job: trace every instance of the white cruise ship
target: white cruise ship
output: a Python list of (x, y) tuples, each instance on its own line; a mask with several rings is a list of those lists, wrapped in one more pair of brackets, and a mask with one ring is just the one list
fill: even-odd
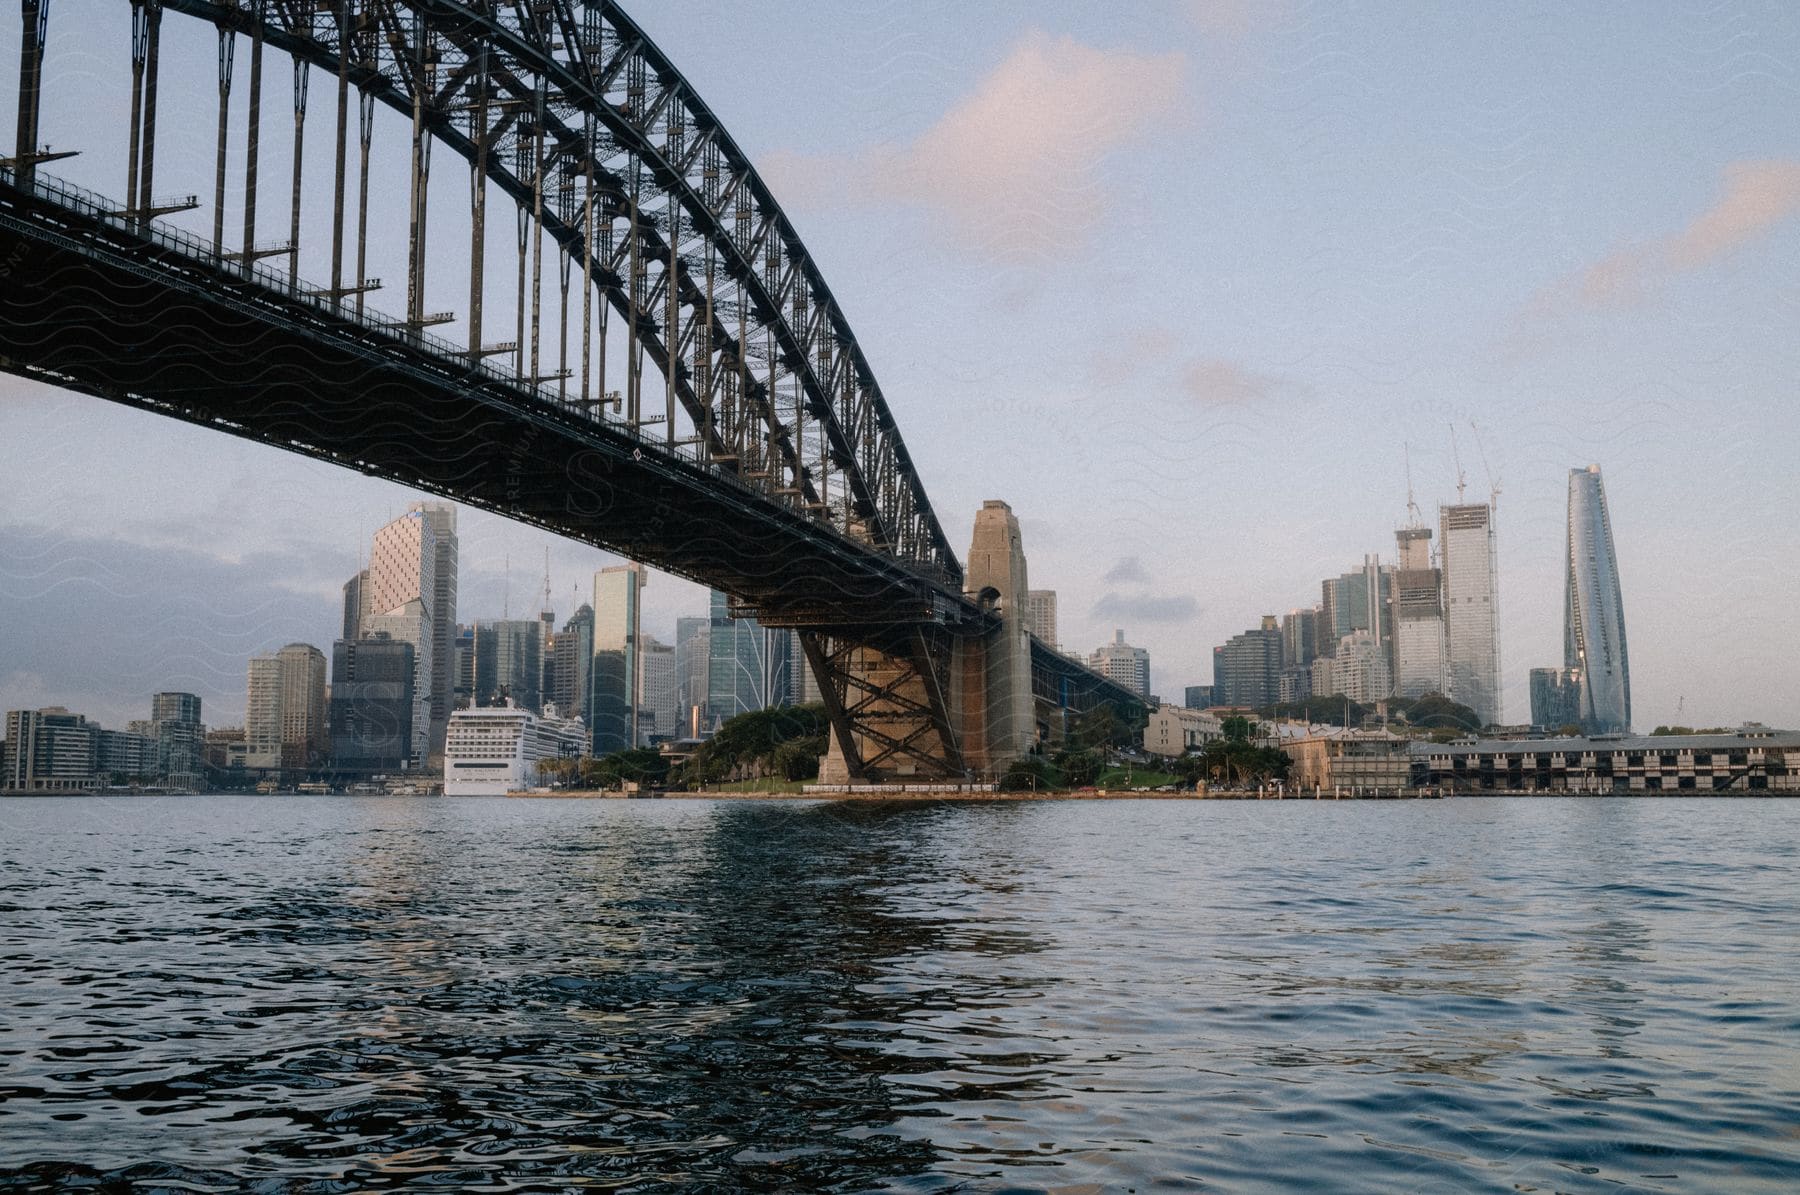
[(539, 783), (539, 761), (551, 758), (580, 756), (589, 745), (585, 726), (579, 719), (558, 718), (552, 705), (543, 716), (509, 704), (504, 707), (459, 709), (451, 714), (448, 724), (444, 762), (444, 792), (446, 796), (492, 796), (532, 787)]

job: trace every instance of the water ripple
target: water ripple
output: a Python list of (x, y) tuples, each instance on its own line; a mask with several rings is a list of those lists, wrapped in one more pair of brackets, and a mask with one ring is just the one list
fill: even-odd
[(1127, 802), (931, 806), (218, 798), (40, 799), (0, 805), (0, 1190), (348, 1191), (373, 1189), (1228, 1190), (1778, 1191), (1800, 1186), (1800, 912), (1794, 900), (1800, 802), (1458, 800), (1416, 805)]

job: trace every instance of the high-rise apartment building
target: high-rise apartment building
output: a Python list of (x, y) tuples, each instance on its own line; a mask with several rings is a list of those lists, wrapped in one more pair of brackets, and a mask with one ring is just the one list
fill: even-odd
[(1088, 666), (1122, 686), (1147, 699), (1150, 695), (1150, 664), (1148, 650), (1127, 644), (1122, 629), (1115, 629), (1115, 640), (1096, 649), (1089, 655)]
[(245, 734), (247, 767), (301, 774), (324, 763), (329, 745), (326, 703), (326, 667), (323, 652), (310, 644), (292, 643), (275, 652), (258, 653), (248, 662)]
[(414, 690), (416, 648), (412, 642), (376, 632), (367, 637), (334, 642), (329, 710), (332, 767), (341, 773), (363, 776), (396, 772), (411, 767), (417, 756), (413, 737), (417, 705)]
[(726, 595), (713, 590), (708, 641), (709, 658), (708, 667), (707, 714), (712, 726), (744, 713), (785, 704), (790, 698), (792, 636), (785, 631), (770, 631), (751, 618), (733, 618)]
[(197, 695), (180, 692), (161, 692), (153, 695), (148, 731), (158, 744), (164, 782), (174, 788), (198, 790), (206, 786), (203, 761), (205, 729), (201, 721), (201, 700)]
[(1497, 565), (1492, 506), (1488, 504), (1465, 504), (1440, 507), (1440, 565), (1443, 576), (1447, 696), (1471, 708), (1485, 725), (1502, 721), (1498, 636)]
[(1027, 592), (1027, 623), (1030, 633), (1052, 648), (1059, 647), (1057, 620), (1057, 596), (1054, 590), (1033, 590)]
[(645, 635), (640, 645), (639, 685), (636, 699), (639, 713), (638, 746), (648, 746), (652, 738), (671, 739), (682, 737), (681, 719), (678, 711), (676, 653), (673, 645), (660, 642), (653, 636)]
[(1391, 652), (1394, 692), (1401, 697), (1417, 697), (1429, 693), (1444, 693), (1446, 688), (1445, 659), (1445, 636), (1441, 569), (1432, 566), (1430, 548), (1431, 530), (1418, 525), (1396, 531), (1399, 560), (1392, 587), (1393, 606)]
[(677, 698), (682, 725), (680, 737), (695, 736), (709, 725), (706, 710), (709, 686), (711, 618), (698, 616), (677, 618), (676, 646)]
[(1279, 699), (1282, 664), (1282, 638), (1277, 617), (1268, 615), (1263, 617), (1261, 626), (1232, 637), (1213, 650), (1214, 678), (1212, 700), (1215, 705), (1259, 708), (1272, 704)]
[(634, 563), (602, 569), (594, 575), (592, 660), (587, 721), (595, 757), (629, 749), (639, 742), (638, 694), (641, 683), (641, 596), (647, 577), (642, 565)]
[(1331, 657), (1321, 657), (1313, 663), (1311, 679), (1311, 698), (1345, 697), (1362, 704), (1392, 696), (1393, 686), (1387, 652), (1368, 630), (1358, 630), (1340, 639), (1336, 654)]

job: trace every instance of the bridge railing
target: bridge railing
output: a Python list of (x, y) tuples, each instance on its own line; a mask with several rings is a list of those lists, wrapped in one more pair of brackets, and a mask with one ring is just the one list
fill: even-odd
[(334, 319), (348, 321), (443, 359), (470, 380), (501, 384), (635, 440), (641, 448), (706, 470), (710, 475), (731, 481), (750, 494), (757, 491), (707, 457), (698, 445), (645, 439), (624, 419), (608, 419), (604, 404), (570, 400), (555, 388), (475, 358), (467, 349), (409, 323), (366, 309), (360, 311), (302, 278), (262, 264), (245, 255), (226, 252), (211, 240), (159, 221), (142, 219), (106, 196), (37, 170), (24, 180), (11, 165), (0, 165), (0, 181), (50, 203), (179, 255), (207, 268), (222, 269), (279, 295), (284, 301), (302, 303)]

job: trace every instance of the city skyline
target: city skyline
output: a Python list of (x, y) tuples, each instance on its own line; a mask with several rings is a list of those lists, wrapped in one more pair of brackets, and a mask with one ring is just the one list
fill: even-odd
[[(1611, 479), (1623, 586), (1633, 597), (1635, 721), (1796, 722), (1800, 683), (1776, 665), (1798, 645), (1771, 612), (1795, 587), (1800, 534), (1765, 515), (1792, 504), (1796, 483), (1779, 451), (1800, 418), (1782, 400), (1800, 192), (1793, 110), (1776, 83), (1703, 48), (1681, 19), (1620, 25), (1570, 12), (1549, 44), (1514, 16), (1257, 12), (1231, 30), (1169, 10), (1127, 28), (1076, 7), (968, 14), (956, 47), (886, 87), (870, 87), (873, 14), (776, 8), (757, 32), (773, 61), (798, 46), (859, 46), (777, 105), (717, 51), (717, 25), (674, 3), (639, 15), (676, 60), (717, 60), (706, 89), (821, 259), (880, 373), (952, 541), (962, 540), (982, 499), (1004, 497), (1020, 515), (1036, 582), (1060, 593), (1060, 639), (1083, 654), (1120, 626), (1152, 653), (1152, 690), (1166, 696), (1209, 679), (1207, 651), (1263, 613), (1288, 609), (1320, 578), (1385, 545), (1402, 507), (1405, 438), (1424, 503), (1450, 502), (1457, 468), (1443, 425), (1479, 421), (1484, 445), (1463, 439), (1463, 463), (1481, 493), (1484, 453), (1505, 490), (1497, 517), (1505, 710), (1522, 715), (1529, 667), (1559, 658), (1564, 486), (1569, 461), (1602, 460)], [(64, 703), (122, 722), (156, 688), (188, 687), (229, 715), (244, 658), (290, 641), (330, 643), (329, 603), (303, 613), (295, 595), (335, 590), (357, 568), (352, 545), (420, 495), (323, 465), (9, 378), (0, 383), (0, 490), (11, 623), (0, 640), (0, 697), (9, 707)], [(922, 191), (907, 165), (925, 150), (984, 148), (994, 120), (1059, 119), (1087, 100), (1104, 116), (1071, 145), (1074, 183), (1046, 192), (1069, 215), (1067, 244), (1044, 245), (1040, 205), (1010, 219), (994, 204), (1045, 178), (1042, 152), (951, 154), (942, 198)], [(463, 607), (498, 614), (503, 561), (538, 561), (545, 537), (465, 510)], [(658, 575), (645, 631), (670, 642), (676, 617), (705, 610), (704, 591)], [(556, 606), (582, 578), (617, 559), (573, 545), (551, 545)], [(94, 119), (122, 127), (117, 72), (92, 69)], [(214, 46), (172, 27), (169, 60), (210, 72)], [(1653, 563), (1674, 554), (1728, 562), (1730, 576), (1659, 575)], [(1077, 280), (1108, 300), (1079, 318), (1042, 297)], [(1494, 64), (1513, 59), (1558, 80), (1556, 90), (1510, 89)], [(542, 577), (521, 562), (513, 569), (513, 613), (534, 609)], [(987, 245), (957, 215), (962, 203), (1001, 224)], [(1396, 68), (1422, 35), (1438, 52), (1430, 70)], [(1372, 126), (1389, 130), (1364, 156), (1333, 149)], [(104, 191), (120, 180), (82, 175), (98, 151), (57, 168)], [(1129, 469), (1097, 446), (1145, 437)], [(211, 151), (199, 134), (168, 137), (168, 155)], [(1005, 436), (1013, 446), (970, 468), (971, 447)], [(1341, 70), (1295, 74), (1325, 44)], [(1095, 235), (1104, 226), (1141, 229), (1125, 241)], [(1184, 294), (1182, 319), (1158, 295)], [(1179, 263), (1202, 262), (1202, 286)]]

